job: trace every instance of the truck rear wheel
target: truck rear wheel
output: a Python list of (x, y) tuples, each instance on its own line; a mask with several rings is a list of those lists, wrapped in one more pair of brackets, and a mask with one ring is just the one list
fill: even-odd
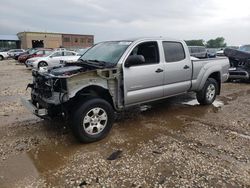
[(114, 118), (114, 112), (112, 106), (106, 101), (102, 99), (98, 98), (91, 98), (78, 107), (73, 115), (72, 129), (73, 133), (77, 139), (81, 142), (89, 143), (90, 142), (94, 142), (102, 139), (107, 136), (107, 135), (110, 131), (112, 127)]
[(203, 87), (201, 91), (197, 92), (197, 98), (198, 102), (202, 105), (209, 105), (213, 103), (215, 99), (218, 92), (218, 84), (216, 80), (212, 78), (208, 78)]

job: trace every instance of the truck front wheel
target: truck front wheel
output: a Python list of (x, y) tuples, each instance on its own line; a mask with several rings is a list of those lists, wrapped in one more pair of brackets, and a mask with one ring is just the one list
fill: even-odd
[(87, 143), (97, 141), (102, 139), (107, 136), (107, 135), (110, 131), (111, 130), (114, 118), (114, 112), (112, 106), (106, 101), (102, 99), (98, 98), (93, 98), (83, 102), (83, 104), (78, 107), (73, 115), (73, 123), (72, 127), (73, 133), (80, 142), (84, 142)]
[(197, 98), (198, 102), (202, 105), (209, 105), (213, 103), (215, 99), (218, 92), (218, 84), (216, 80), (212, 78), (208, 78), (203, 87), (201, 91), (197, 92)]

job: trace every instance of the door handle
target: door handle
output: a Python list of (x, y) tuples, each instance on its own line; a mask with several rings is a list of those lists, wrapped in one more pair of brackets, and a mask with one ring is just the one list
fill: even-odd
[(184, 69), (188, 69), (191, 68), (187, 65), (186, 65), (182, 68)]
[(163, 72), (163, 69), (158, 68), (155, 72), (158, 73)]

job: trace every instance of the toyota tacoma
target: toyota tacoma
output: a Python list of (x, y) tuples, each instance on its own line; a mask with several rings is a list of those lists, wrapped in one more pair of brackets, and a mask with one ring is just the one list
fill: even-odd
[(179, 40), (160, 38), (143, 38), (127, 40), (102, 42), (95, 45), (82, 55), (77, 62), (71, 63), (66, 63), (60, 67), (49, 68), (47, 69), (33, 70), (33, 82), (28, 85), (31, 89), (31, 99), (22, 99), (23, 104), (28, 108), (36, 115), (42, 118), (52, 118), (59, 115), (63, 116), (69, 119), (71, 123), (73, 134), (82, 142), (93, 142), (103, 138), (110, 132), (113, 122), (115, 112), (119, 112), (129, 107), (157, 100), (190, 92), (196, 92), (198, 102), (202, 105), (210, 105), (220, 93), (221, 87), (221, 83), (227, 80), (228, 76), (229, 62), (227, 58), (208, 59), (198, 60), (191, 60), (188, 48), (183, 40)]

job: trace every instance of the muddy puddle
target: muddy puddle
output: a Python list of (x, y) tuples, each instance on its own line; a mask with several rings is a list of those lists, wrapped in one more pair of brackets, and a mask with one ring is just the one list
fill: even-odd
[(0, 162), (0, 184), (4, 187), (10, 187), (14, 182), (18, 182), (28, 177), (45, 179), (46, 182), (50, 182), (54, 185), (58, 184), (55, 179), (51, 180), (50, 177), (50, 172), (53, 172), (63, 167), (69, 163), (76, 153), (81, 153), (96, 152), (102, 156), (105, 161), (111, 153), (117, 150), (125, 151), (127, 154), (131, 154), (138, 150), (141, 144), (162, 135), (168, 135), (169, 131), (180, 132), (187, 126), (187, 122), (182, 116), (189, 116), (197, 118), (201, 118), (206, 114), (210, 112), (217, 113), (219, 108), (221, 108), (224, 104), (222, 101), (218, 100), (214, 102), (212, 106), (200, 106), (195, 98), (192, 96), (176, 97), (170, 98), (166, 100), (141, 106), (140, 108), (120, 114), (109, 136), (100, 142), (89, 144), (80, 144), (73, 139), (71, 133), (67, 133), (70, 135), (65, 135), (66, 139), (61, 141), (56, 140), (45, 145), (39, 145), (27, 152), (12, 156), (5, 160)]

